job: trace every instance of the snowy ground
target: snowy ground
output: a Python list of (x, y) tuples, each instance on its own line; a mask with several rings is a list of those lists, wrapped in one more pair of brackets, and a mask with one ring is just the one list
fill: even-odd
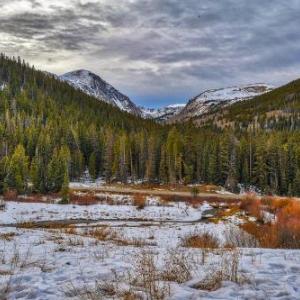
[[(146, 299), (147, 286), (140, 284), (143, 278), (160, 278), (153, 280), (151, 287), (153, 294), (149, 299), (259, 299), (300, 299), (300, 250), (241, 249), (204, 251), (200, 249), (184, 248), (181, 240), (189, 234), (201, 232), (210, 232), (223, 242), (228, 228), (234, 226), (229, 222), (216, 224), (201, 222), (202, 213), (211, 207), (206, 203), (198, 208), (188, 207), (183, 203), (171, 203), (167, 206), (159, 206), (157, 199), (148, 199), (148, 206), (141, 210), (129, 204), (128, 197), (119, 195), (117, 199), (119, 205), (102, 204), (87, 206), (8, 202), (6, 210), (0, 213), (0, 224), (45, 220), (85, 219), (93, 222), (74, 224), (74, 227), (57, 229), (0, 227), (0, 299), (38, 299), (42, 300), (79, 299)], [(226, 275), (220, 286), (209, 291), (203, 289), (203, 284), (209, 275), (210, 279), (221, 273)], [(92, 234), (96, 230), (110, 232), (104, 240)], [(172, 276), (164, 274), (168, 269)], [(175, 273), (177, 280), (170, 279)], [(237, 281), (230, 277), (237, 275)], [(145, 269), (152, 272), (144, 273)], [(127, 297), (134, 294), (135, 298)], [(238, 270), (233, 270), (236, 265)]]
[(34, 221), (61, 220), (81, 219), (92, 220), (107, 220), (111, 219), (122, 220), (138, 219), (148, 221), (146, 220), (165, 221), (169, 220), (176, 221), (193, 221), (200, 220), (202, 216), (202, 212), (211, 208), (208, 204), (203, 205), (198, 208), (194, 208), (182, 202), (174, 203), (170, 203), (166, 206), (160, 204), (156, 198), (148, 198), (147, 206), (142, 210), (138, 209), (132, 205), (129, 197), (121, 195), (110, 195), (110, 197), (114, 199), (114, 205), (105, 204), (87, 205), (66, 205), (54, 204), (50, 205), (45, 203), (25, 203), (7, 202), (6, 209), (5, 211), (0, 213), (0, 224), (6, 224), (27, 222)]

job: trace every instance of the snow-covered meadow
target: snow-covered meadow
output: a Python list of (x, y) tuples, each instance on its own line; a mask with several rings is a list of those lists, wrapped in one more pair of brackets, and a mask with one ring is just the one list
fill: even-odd
[(104, 203), (86, 206), (39, 203), (29, 203), (7, 202), (5, 210), (0, 212), (0, 263), (0, 299), (39, 299), (43, 300), (72, 299), (235, 299), (300, 299), (300, 250), (277, 250), (254, 248), (229, 248), (203, 249), (186, 247), (184, 240), (189, 236), (207, 232), (214, 236), (222, 245), (226, 245), (226, 237), (236, 226), (236, 216), (217, 223), (207, 221), (203, 216), (207, 213), (211, 213), (212, 207), (207, 203), (192, 206), (182, 202), (162, 204), (158, 198), (148, 198), (146, 207), (140, 209), (133, 205), (129, 195), (113, 195), (114, 204)]

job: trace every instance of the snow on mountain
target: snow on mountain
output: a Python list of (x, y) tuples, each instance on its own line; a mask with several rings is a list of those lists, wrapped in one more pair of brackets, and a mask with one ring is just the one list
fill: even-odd
[(0, 81), (0, 91), (4, 90), (6, 86), (6, 84), (5, 83), (1, 83)]
[(140, 108), (142, 112), (142, 116), (143, 118), (152, 119), (163, 122), (177, 115), (185, 106), (185, 104), (173, 104), (165, 107), (159, 108), (148, 108), (140, 107)]
[(97, 75), (89, 71), (85, 70), (76, 70), (78, 71), (73, 71), (60, 76), (59, 75), (60, 80), (64, 81), (68, 83), (74, 87), (93, 97), (117, 107), (124, 111), (137, 115), (141, 115), (141, 110), (126, 96), (120, 92)]
[(272, 86), (262, 83), (253, 84), (237, 86), (210, 90), (205, 91), (199, 95), (190, 100), (184, 108), (174, 117), (174, 121), (180, 121), (187, 120), (191, 118), (198, 117), (206, 113), (208, 113), (213, 109), (217, 107), (223, 107), (235, 103), (239, 101), (243, 101), (251, 99), (259, 95), (263, 94), (272, 90), (273, 88)]

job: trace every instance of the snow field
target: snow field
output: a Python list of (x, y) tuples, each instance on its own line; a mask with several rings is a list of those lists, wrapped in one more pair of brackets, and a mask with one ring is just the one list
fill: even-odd
[[(0, 211), (0, 219), (2, 224), (28, 221), (78, 219), (93, 220), (93, 222), (76, 224), (70, 228), (44, 229), (46, 228), (31, 229), (8, 227), (0, 227), (0, 285), (2, 293), (9, 299), (38, 299), (42, 300), (73, 299), (93, 299), (87, 297), (87, 291), (96, 299), (124, 299), (124, 295), (134, 294), (139, 299), (146, 299), (151, 288), (151, 299), (160, 296), (166, 299), (282, 299), (300, 299), (300, 250), (276, 250), (255, 248), (203, 250), (182, 247), (182, 239), (192, 233), (209, 232), (224, 243), (227, 230), (233, 226), (230, 220), (218, 224), (202, 222), (201, 217), (203, 212), (211, 208), (207, 203), (198, 208), (188, 207), (183, 203), (170, 203), (170, 206), (158, 206), (158, 199), (148, 199), (148, 206), (140, 210), (128, 203), (128, 197), (116, 195), (119, 205), (98, 204), (89, 206), (7, 202), (6, 211)], [(113, 233), (104, 239), (92, 235), (93, 231), (106, 229)], [(151, 283), (145, 285), (145, 278)], [(211, 288), (204, 291), (203, 286)]]

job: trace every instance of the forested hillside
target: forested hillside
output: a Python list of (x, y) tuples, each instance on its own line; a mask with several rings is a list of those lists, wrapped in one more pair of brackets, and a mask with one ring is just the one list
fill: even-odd
[(299, 79), (265, 94), (256, 97), (250, 100), (238, 102), (225, 108), (220, 108), (216, 106), (215, 110), (211, 111), (207, 114), (198, 119), (195, 119), (195, 124), (199, 126), (204, 126), (208, 127), (215, 126), (219, 128), (226, 129), (226, 128), (245, 129), (249, 130), (254, 128), (267, 130), (272, 129), (280, 130), (285, 129), (296, 130), (300, 130), (300, 79)]
[[(19, 59), (10, 59), (1, 54), (0, 61), (0, 139), (0, 190), (16, 189), (19, 193), (29, 192), (66, 192), (69, 181), (80, 177), (87, 167), (93, 179), (103, 175), (107, 182), (116, 181), (124, 182), (140, 179), (152, 182), (177, 183), (209, 182), (226, 186), (233, 191), (237, 189), (237, 184), (253, 185), (265, 192), (294, 195), (300, 195), (300, 134), (298, 130), (299, 118), (292, 112), (293, 117), (281, 122), (279, 126), (267, 126), (254, 126), (247, 130), (237, 126), (221, 129), (212, 124), (200, 129), (189, 123), (184, 125), (162, 126), (150, 120), (144, 120), (124, 112), (108, 104), (103, 103), (77, 90), (49, 75), (30, 67)], [(271, 107), (276, 109), (276, 105), (263, 95), (248, 103), (249, 108), (242, 111), (237, 103), (232, 110), (240, 122), (247, 122), (251, 115), (259, 116), (264, 107)], [(286, 88), (273, 91), (275, 96), (279, 92), (277, 102), (290, 101), (295, 109), (299, 109), (299, 90), (300, 82), (296, 81)], [(289, 96), (290, 100), (282, 98), (282, 92)], [(235, 117), (233, 113), (228, 115), (229, 122)]]

